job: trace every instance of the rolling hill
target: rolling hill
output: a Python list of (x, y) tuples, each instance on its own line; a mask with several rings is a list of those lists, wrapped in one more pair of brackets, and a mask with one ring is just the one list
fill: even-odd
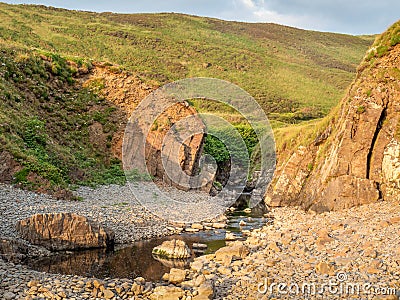
[(300, 120), (320, 117), (328, 113), (332, 107), (336, 105), (353, 78), (356, 67), (373, 41), (373, 37), (369, 36), (364, 37), (309, 31), (272, 24), (250, 24), (177, 14), (123, 14), (83, 12), (29, 5), (9, 5), (0, 3), (0, 38), (6, 43), (34, 49), (39, 49), (66, 56), (74, 56), (99, 61), (108, 61), (136, 73), (145, 81), (155, 86), (179, 79), (198, 76), (213, 77), (227, 80), (239, 85), (253, 95), (273, 119), (286, 123), (294, 123)]
[[(136, 95), (143, 95), (163, 84), (182, 78), (202, 76), (219, 78), (233, 82), (252, 94), (268, 115), (279, 139), (287, 139), (286, 133), (299, 132), (299, 128), (313, 126), (339, 102), (355, 75), (357, 66), (374, 40), (374, 36), (357, 36), (309, 31), (273, 24), (251, 24), (178, 14), (121, 14), (74, 11), (34, 5), (11, 5), (0, 3), (0, 135), (0, 151), (3, 161), (7, 161), (0, 170), (1, 181), (12, 181), (31, 188), (58, 191), (70, 184), (122, 182), (123, 174), (113, 148), (117, 142), (115, 137), (124, 125), (127, 112), (106, 97), (101, 82), (92, 81), (91, 87), (81, 82), (106, 67), (107, 76), (122, 86), (128, 79), (143, 89)], [(214, 103), (192, 102), (200, 111), (215, 111), (236, 123), (242, 122), (230, 109)], [(136, 103), (141, 100), (133, 95), (130, 99)], [(294, 131), (291, 124), (299, 124)]]

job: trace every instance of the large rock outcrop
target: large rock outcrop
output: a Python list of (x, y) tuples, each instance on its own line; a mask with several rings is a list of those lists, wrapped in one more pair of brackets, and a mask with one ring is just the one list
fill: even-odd
[(266, 198), (266, 203), (271, 206), (290, 205), (299, 205), (318, 212), (342, 209), (386, 199), (398, 199), (400, 188), (400, 146), (400, 44), (393, 42), (400, 39), (399, 33), (400, 23), (396, 24), (374, 42), (374, 46), (368, 53), (360, 67), (356, 78), (342, 102), (338, 114), (332, 117), (325, 131), (308, 146), (297, 149), (282, 168), (275, 183), (270, 188)]
[(300, 205), (299, 199), (299, 195), (303, 188), (306, 179), (310, 175), (315, 153), (308, 148), (301, 145), (290, 157), (288, 161), (284, 165), (280, 167), (282, 170), (280, 176), (276, 177), (276, 182), (271, 184), (272, 190), (269, 191), (266, 196), (266, 201), (270, 207), (271, 206)]
[[(186, 190), (199, 185), (198, 182), (180, 184), (185, 178), (173, 178), (179, 168), (183, 177), (194, 175), (198, 170), (199, 159), (202, 149), (204, 137), (203, 133), (194, 134), (189, 138), (184, 138), (185, 132), (178, 132), (173, 126), (180, 121), (192, 116), (195, 128), (206, 128), (200, 118), (196, 117), (196, 110), (185, 102), (181, 102), (169, 107), (161, 115), (148, 119), (148, 113), (142, 120), (137, 114), (139, 129), (129, 137), (136, 141), (141, 139), (144, 133), (146, 137), (145, 153), (138, 152), (133, 154), (132, 162), (136, 159), (136, 155), (145, 156), (147, 170), (139, 170), (143, 172), (148, 171), (150, 175), (163, 180), (167, 184)], [(158, 87), (145, 84), (137, 75), (121, 70), (117, 67), (99, 63), (95, 63), (91, 72), (82, 78), (82, 85), (93, 90), (123, 110), (126, 114), (126, 121), (131, 117), (139, 103)], [(120, 131), (113, 136), (111, 147), (115, 156), (122, 160), (122, 152), (124, 132)], [(105, 138), (100, 134), (104, 131), (96, 124), (90, 128), (93, 136), (93, 144), (107, 144), (100, 141)], [(209, 192), (212, 186), (213, 173), (209, 175), (205, 183), (201, 185), (203, 190)], [(143, 132), (147, 121), (153, 122), (150, 132)], [(165, 161), (174, 166), (170, 168), (174, 174), (168, 174), (165, 166)], [(166, 99), (159, 98), (154, 100), (159, 104)], [(162, 153), (168, 142), (168, 153)], [(149, 106), (150, 110), (155, 108)]]
[(71, 213), (56, 213), (52, 214), (38, 214), (29, 218), (18, 221), (16, 227), (21, 237), (33, 244), (42, 246), (51, 251), (70, 250), (94, 248), (108, 248), (114, 246), (114, 233), (110, 230), (105, 228), (96, 222), (90, 221), (86, 217)]
[[(163, 181), (180, 189), (187, 190), (191, 188), (190, 184), (184, 185), (181, 179), (174, 174), (168, 174), (168, 171), (179, 173), (183, 176), (192, 176), (196, 172), (202, 150), (205, 133), (197, 133), (186, 139), (186, 132), (172, 127), (181, 120), (187, 118), (191, 118), (197, 128), (201, 128), (205, 132), (205, 126), (201, 120), (194, 108), (185, 103), (178, 103), (168, 108), (160, 117), (159, 116), (147, 136), (145, 154), (147, 165), (147, 169), (152, 176), (156, 176), (163, 179)], [(209, 184), (206, 190), (211, 188), (211, 184)]]
[[(143, 173), (162, 179), (164, 183), (168, 184), (182, 190), (200, 189), (208, 193), (211, 189), (215, 172), (206, 168), (200, 169), (199, 167), (206, 129), (204, 124), (194, 108), (184, 101), (178, 102), (171, 98), (167, 97), (156, 91), (142, 102), (137, 115), (132, 116), (126, 128), (123, 147), (124, 156), (123, 160), (125, 171), (130, 171), (136, 169)], [(201, 176), (196, 176), (199, 172)]]

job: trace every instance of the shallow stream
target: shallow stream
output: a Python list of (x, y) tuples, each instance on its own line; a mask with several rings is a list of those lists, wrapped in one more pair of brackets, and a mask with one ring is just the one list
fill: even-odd
[[(227, 213), (228, 220), (226, 229), (211, 230), (192, 233), (186, 233), (148, 240), (140, 241), (130, 245), (117, 246), (113, 251), (107, 251), (103, 249), (90, 250), (71, 252), (64, 252), (46, 258), (26, 261), (25, 264), (32, 269), (52, 273), (71, 274), (89, 277), (94, 277), (102, 279), (107, 278), (128, 278), (132, 279), (139, 276), (143, 277), (149, 281), (158, 281), (165, 272), (169, 272), (171, 267), (184, 268), (188, 267), (191, 260), (198, 255), (212, 253), (225, 245), (225, 235), (227, 230), (231, 232), (238, 240), (245, 239), (245, 231), (261, 227), (266, 223), (267, 219), (263, 217), (263, 211), (258, 210), (248, 213), (241, 211), (236, 211)], [(186, 261), (180, 260), (158, 260), (152, 256), (152, 249), (156, 246), (160, 245), (164, 240), (181, 239), (185, 241), (192, 250), (192, 258)], [(207, 249), (202, 253), (196, 252), (193, 248), (193, 243), (201, 243), (207, 245)], [(241, 220), (245, 222), (245, 225), (240, 225)]]

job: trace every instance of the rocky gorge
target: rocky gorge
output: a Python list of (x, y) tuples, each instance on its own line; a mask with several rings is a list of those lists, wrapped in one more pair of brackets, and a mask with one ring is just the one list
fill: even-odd
[[(245, 239), (228, 241), (215, 252), (194, 258), (187, 268), (174, 266), (156, 282), (139, 276), (129, 278), (98, 278), (75, 275), (66, 275), (34, 271), (23, 264), (24, 259), (51, 256), (55, 250), (74, 250), (83, 248), (104, 247), (185, 232), (211, 231), (226, 228), (226, 216), (191, 224), (168, 222), (149, 212), (133, 195), (128, 185), (104, 185), (96, 188), (80, 187), (74, 192), (76, 201), (63, 201), (53, 196), (22, 190), (8, 184), (0, 184), (0, 299), (194, 299), (400, 299), (400, 242), (398, 238), (400, 227), (400, 54), (400, 23), (396, 23), (388, 32), (379, 37), (359, 68), (357, 76), (337, 110), (324, 121), (311, 141), (304, 141), (285, 158), (281, 155), (275, 177), (266, 196), (265, 203), (270, 210), (265, 216), (268, 220), (263, 227), (247, 231)], [(160, 177), (159, 185), (171, 183), (164, 179), (163, 167), (159, 154), (165, 131), (171, 128), (167, 116), (163, 116), (165, 124), (151, 132), (148, 148), (143, 149), (151, 166), (151, 175)], [(203, 138), (202, 134), (187, 143), (175, 162), (187, 173), (193, 174)], [(166, 187), (166, 192), (177, 202), (199, 201), (210, 196), (200, 191)], [(188, 258), (190, 250), (183, 242), (174, 240), (155, 248), (155, 254), (165, 254), (168, 248), (177, 249), (171, 256)], [(110, 89), (104, 91), (106, 97), (119, 86), (109, 75), (107, 68), (97, 66), (93, 74), (104, 77)], [(195, 112), (182, 102), (172, 112), (172, 121)], [(122, 132), (111, 137), (114, 156), (121, 156)], [(117, 104), (128, 114), (133, 109), (122, 94), (117, 93)], [(122, 83), (135, 84), (126, 73), (119, 72)], [(146, 95), (148, 90), (143, 86), (143, 90), (133, 92), (126, 98)], [(153, 193), (152, 185), (142, 181), (138, 187)], [(93, 131), (103, 132), (99, 125), (94, 123)], [(94, 141), (108, 138), (93, 134)], [(180, 206), (171, 202), (171, 210), (178, 210)], [(6, 166), (4, 172), (13, 168)]]

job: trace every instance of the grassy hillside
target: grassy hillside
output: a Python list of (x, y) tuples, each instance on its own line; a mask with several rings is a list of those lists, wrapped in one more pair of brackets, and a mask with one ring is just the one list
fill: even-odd
[[(350, 95), (346, 95), (331, 111), (327, 116), (320, 120), (312, 120), (295, 125), (279, 128), (275, 130), (275, 137), (282, 161), (283, 161), (300, 145), (307, 146), (311, 145), (316, 138), (321, 134), (331, 125), (330, 135), (333, 136), (337, 129), (335, 125), (340, 115), (340, 111), (341, 107), (345, 106)], [(384, 32), (376, 37), (375, 41), (365, 55), (357, 70), (357, 74), (352, 84), (360, 80), (360, 76), (366, 76), (370, 70), (374, 70), (379, 62), (380, 58), (388, 54), (393, 47), (400, 43), (400, 20), (391, 26)], [(400, 75), (399, 68), (395, 67), (389, 71), (391, 77), (398, 78)], [(378, 75), (373, 75), (381, 80), (383, 84), (387, 83), (386, 75), (382, 72)], [(324, 148), (319, 150), (319, 156), (323, 158), (325, 154), (326, 149)], [(364, 91), (368, 98), (371, 93), (371, 88)], [(366, 108), (359, 106), (359, 114)], [(400, 133), (400, 126), (397, 131)]]
[[(0, 153), (3, 166), (9, 164), (4, 153), (10, 153), (14, 158), (16, 166), (13, 182), (27, 188), (58, 192), (75, 183), (92, 183), (123, 182), (124, 177), (119, 160), (113, 158), (111, 147), (112, 137), (125, 120), (125, 115), (114, 105), (76, 83), (74, 77), (76, 73), (75, 65), (90, 69), (90, 64), (80, 61), (72, 63), (57, 55), (45, 53), (33, 53), (24, 49), (6, 46), (0, 41)], [(96, 128), (102, 128), (102, 133), (96, 132)]]
[(176, 14), (142, 14), (126, 15), (107, 13), (100, 14), (88, 12), (81, 12), (35, 6), (18, 5), (14, 6), (0, 3), (0, 40), (23, 47), (32, 47), (64, 55), (81, 57), (101, 61), (109, 61), (120, 65), (129, 70), (137, 72), (143, 80), (158, 85), (177, 79), (198, 76), (216, 77), (234, 82), (252, 94), (274, 121), (274, 126), (280, 126), (323, 116), (336, 104), (353, 78), (355, 70), (372, 41), (372, 37), (359, 37), (337, 34), (308, 31), (272, 24), (249, 24)]
[[(305, 131), (314, 134), (316, 121), (327, 114), (338, 102), (353, 78), (358, 65), (373, 40), (372, 36), (361, 37), (308, 31), (272, 24), (248, 24), (177, 14), (140, 14), (128, 15), (71, 11), (32, 5), (11, 5), (0, 3), (0, 154), (11, 153), (17, 164), (14, 182), (30, 188), (58, 191), (70, 184), (124, 182), (124, 177), (112, 148), (113, 138), (121, 132), (125, 119), (125, 114), (95, 91), (82, 87), (78, 77), (90, 70), (93, 61), (109, 62), (137, 75), (148, 86), (156, 87), (171, 81), (188, 77), (203, 76), (224, 79), (237, 84), (254, 96), (267, 113), (280, 141), (287, 141)], [(231, 109), (213, 102), (191, 101), (201, 111), (216, 111), (246, 133), (249, 151), (253, 148), (255, 141), (245, 121)], [(290, 124), (299, 124), (300, 130), (293, 130)], [(218, 140), (207, 146), (218, 146)]]

